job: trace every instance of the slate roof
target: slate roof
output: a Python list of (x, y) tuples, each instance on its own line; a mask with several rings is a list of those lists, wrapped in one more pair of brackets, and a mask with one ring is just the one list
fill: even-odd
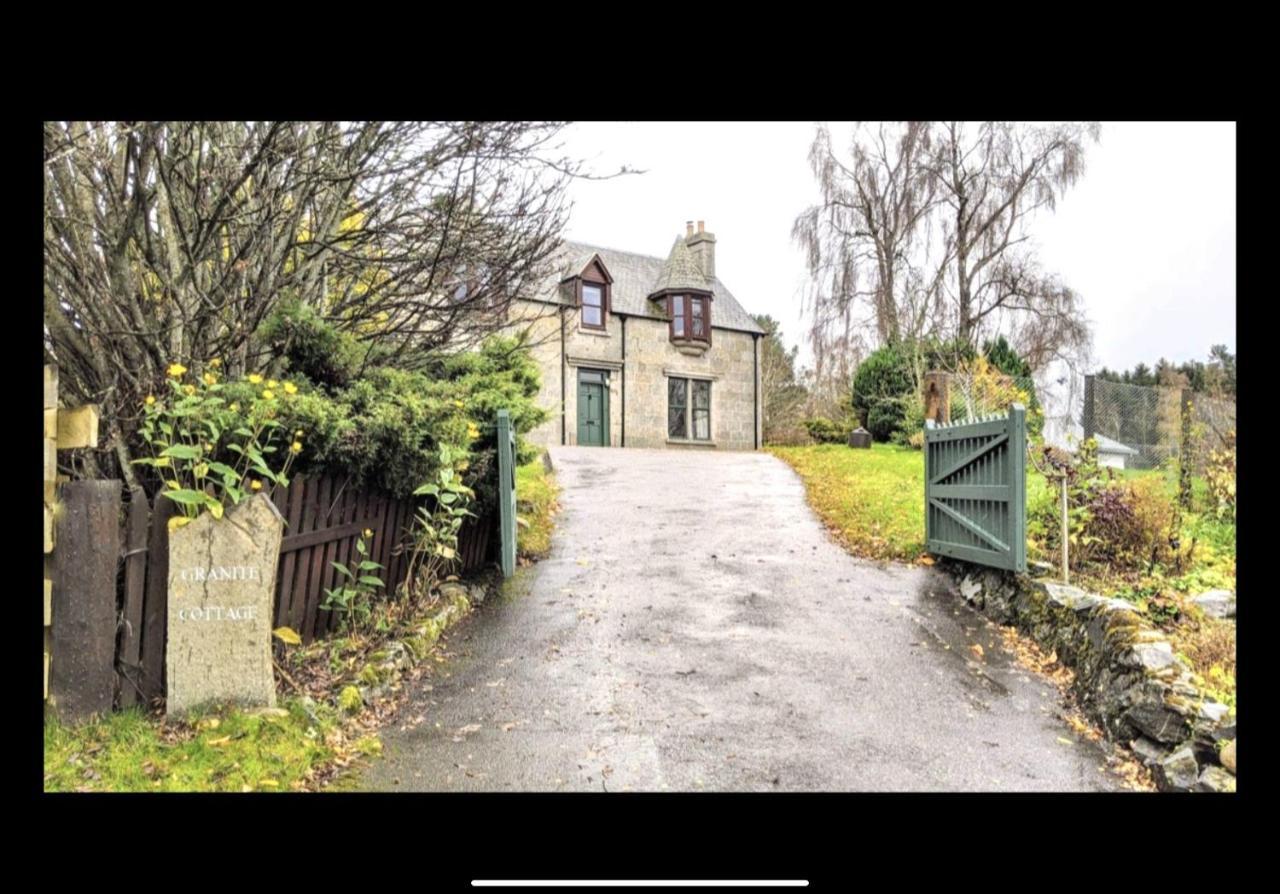
[[(574, 299), (559, 285), (566, 278), (577, 275), (597, 253), (613, 279), (612, 290), (612, 309), (619, 313), (662, 320), (668, 319), (661, 306), (648, 300), (648, 296), (664, 286), (658, 284), (664, 280), (676, 283), (675, 288), (692, 288), (709, 289), (683, 239), (678, 238), (684, 253), (694, 266), (690, 272), (684, 261), (677, 259), (668, 273), (667, 259), (574, 242), (564, 242), (552, 260), (554, 272), (538, 285), (532, 298), (570, 305)], [(709, 287), (712, 294), (712, 329), (727, 329), (760, 334), (764, 332), (717, 277)], [(685, 280), (696, 274), (697, 287)]]

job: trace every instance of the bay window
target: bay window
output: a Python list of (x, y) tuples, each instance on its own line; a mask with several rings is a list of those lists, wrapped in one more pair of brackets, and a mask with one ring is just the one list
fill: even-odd
[(710, 342), (710, 297), (705, 295), (689, 294), (670, 294), (668, 298), (668, 314), (670, 318), (670, 339), (688, 339)]

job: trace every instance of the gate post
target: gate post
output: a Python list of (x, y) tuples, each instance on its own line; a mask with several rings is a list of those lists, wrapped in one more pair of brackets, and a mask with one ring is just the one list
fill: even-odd
[(502, 574), (510, 578), (514, 572), (516, 553), (516, 499), (514, 457), (514, 436), (511, 430), (509, 411), (501, 408), (497, 415), (497, 435), (499, 490), (500, 551)]
[(1014, 571), (1024, 574), (1027, 570), (1026, 551), (1026, 411), (1024, 405), (1013, 403), (1009, 412), (1010, 457), (1012, 461), (1012, 497), (1010, 505), (1012, 539), (1011, 548)]
[(938, 423), (948, 423), (950, 419), (950, 374), (939, 371), (930, 371), (923, 377), (923, 389), (924, 415), (926, 420), (932, 420)]

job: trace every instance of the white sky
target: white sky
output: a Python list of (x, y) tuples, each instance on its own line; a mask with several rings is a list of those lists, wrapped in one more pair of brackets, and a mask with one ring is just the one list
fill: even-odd
[[(1052, 213), (1038, 218), (1033, 229), (1042, 263), (1082, 294), (1094, 331), (1094, 365), (1128, 369), (1138, 362), (1206, 360), (1211, 343), (1224, 343), (1235, 351), (1235, 125), (1230, 123), (1103, 123), (1100, 143), (1088, 148), (1086, 173)], [(717, 238), (717, 273), (749, 312), (770, 314), (782, 321), (786, 344), (803, 343), (799, 296), (807, 277), (802, 254), (789, 235), (795, 216), (819, 197), (806, 157), (815, 130), (813, 123), (723, 123), (588, 122), (571, 125), (564, 134), (564, 149), (600, 174), (625, 165), (648, 172), (600, 182), (578, 181), (570, 188), (574, 206), (566, 234), (571, 239), (663, 257), (687, 220), (703, 220)], [(831, 124), (835, 140), (848, 135), (848, 125)]]

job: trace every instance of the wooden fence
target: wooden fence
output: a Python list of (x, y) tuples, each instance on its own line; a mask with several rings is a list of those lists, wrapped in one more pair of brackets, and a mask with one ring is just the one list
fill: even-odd
[[(338, 586), (333, 561), (349, 565), (355, 554), (355, 541), (366, 528), (374, 533), (368, 542), (371, 559), (385, 566), (381, 576), (391, 593), (404, 581), (408, 570), (408, 553), (394, 548), (407, 540), (415, 502), (352, 488), (340, 478), (331, 476), (311, 477), (295, 476), (287, 489), (277, 488), (271, 497), (287, 522), (277, 574), (274, 626), (291, 626), (307, 642), (333, 631), (339, 620), (334, 613), (321, 608), (326, 589)], [(109, 508), (124, 520), (122, 534), (117, 532), (119, 546), (96, 550), (113, 564), (124, 562), (118, 590), (92, 601), (112, 604), (111, 643), (106, 655), (114, 654), (114, 663), (98, 661), (97, 676), (106, 676), (113, 687), (118, 676), (118, 707), (147, 704), (163, 696), (168, 582), (168, 521), (177, 511), (172, 501), (161, 498), (151, 507), (141, 489), (130, 489), (122, 507), (120, 482), (85, 482), (64, 485), (74, 501), (77, 491), (93, 489), (97, 502), (115, 500)], [(492, 518), (472, 519), (460, 531), (459, 556), (464, 573), (481, 567), (490, 557)], [(76, 524), (67, 532), (70, 540), (89, 542), (103, 535), (91, 526)], [(102, 643), (95, 642), (89, 652), (101, 653)], [(76, 576), (70, 567), (63, 574)], [(92, 638), (103, 639), (100, 630)]]

